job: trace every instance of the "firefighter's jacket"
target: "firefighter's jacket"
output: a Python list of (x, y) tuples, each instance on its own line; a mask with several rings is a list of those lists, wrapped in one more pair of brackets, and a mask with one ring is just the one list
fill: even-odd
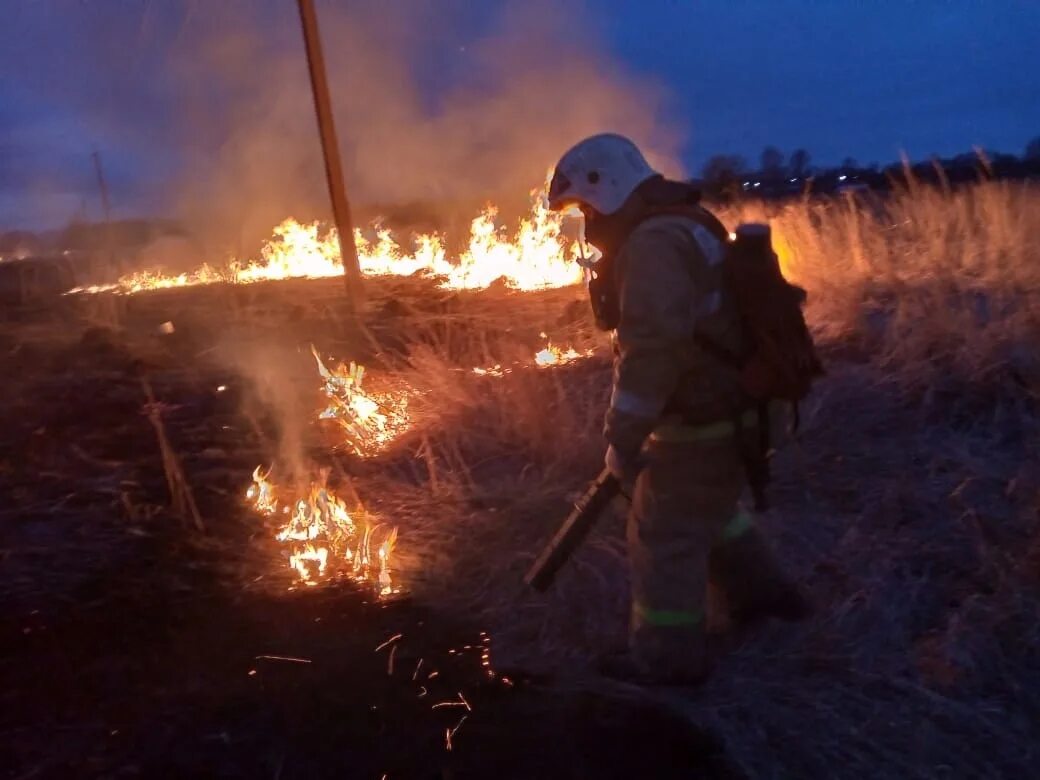
[(693, 334), (698, 333), (735, 355), (741, 350), (740, 327), (733, 304), (723, 285), (722, 271), (725, 246), (701, 224), (684, 216), (664, 215), (648, 219), (637, 226), (620, 247), (615, 262), (615, 276), (621, 317), (614, 333), (613, 391), (605, 423), (605, 437), (624, 457), (635, 457), (650, 432), (663, 423), (697, 425), (731, 419), (741, 400), (737, 371), (697, 345)]

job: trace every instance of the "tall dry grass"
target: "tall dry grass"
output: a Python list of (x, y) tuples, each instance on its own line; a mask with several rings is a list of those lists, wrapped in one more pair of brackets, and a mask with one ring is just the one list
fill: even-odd
[(768, 220), (773, 226), (786, 274), (811, 292), (808, 313), (815, 331), (827, 342), (852, 342), (884, 361), (892, 361), (909, 374), (900, 378), (929, 380), (952, 369), (974, 378), (1007, 368), (1024, 372), (1035, 382), (1038, 367), (1032, 347), (1040, 320), (1036, 292), (1040, 285), (1037, 242), (1040, 219), (1035, 215), (1040, 194), (1034, 186), (1005, 182), (989, 182), (954, 191), (932, 188), (911, 181), (908, 188), (889, 197), (853, 195), (826, 201), (806, 201), (769, 209), (760, 205), (738, 208), (724, 215), (729, 222)]
[[(749, 777), (991, 777), (1036, 775), (1040, 725), (1040, 541), (1036, 525), (1040, 494), (1040, 251), (1036, 247), (1040, 192), (1024, 185), (989, 183), (951, 192), (917, 186), (883, 199), (854, 198), (741, 208), (721, 215), (727, 221), (770, 220), (788, 274), (809, 291), (808, 315), (829, 371), (804, 406), (799, 441), (780, 452), (774, 464), (773, 511), (759, 518), (779, 556), (818, 606), (804, 625), (765, 625), (721, 658), (714, 677), (684, 706), (686, 717), (719, 736), (735, 765)], [(399, 525), (398, 576), (419, 600), (491, 632), (495, 664), (555, 672), (556, 685), (601, 685), (588, 672), (593, 655), (624, 642), (628, 596), (621, 505), (605, 519), (546, 596), (523, 589), (522, 574), (602, 463), (601, 421), (610, 388), (609, 342), (594, 331), (582, 291), (447, 293), (417, 279), (374, 283), (370, 328), (381, 349), (350, 335), (349, 323), (314, 295), (321, 282), (192, 293), (198, 322), (177, 320), (178, 334), (227, 330), (227, 349), (255, 344), (261, 356), (288, 339), (298, 360), (273, 360), (275, 370), (301, 378), (309, 416), (316, 402), (308, 343), (369, 365), (368, 382), (411, 387), (412, 431), (383, 456), (349, 464), (357, 492), (381, 521)], [(543, 331), (558, 345), (596, 349), (596, 357), (553, 369), (530, 366)], [(471, 368), (498, 364), (511, 370), (499, 377), (476, 375)]]
[[(766, 218), (772, 223), (786, 271), (810, 292), (808, 316), (828, 362), (829, 373), (805, 407), (800, 440), (776, 458), (775, 510), (760, 519), (781, 557), (817, 603), (816, 616), (801, 626), (767, 626), (722, 659), (715, 677), (686, 707), (688, 717), (719, 735), (737, 766), (752, 777), (995, 776), (1036, 768), (1040, 712), (1030, 692), (1040, 667), (1040, 538), (1037, 534), (1040, 368), (1040, 193), (1025, 185), (986, 183), (953, 192), (915, 186), (886, 198), (799, 202), (770, 210), (750, 205), (722, 215), (729, 222)], [(494, 635), (497, 661), (559, 671), (558, 680), (579, 683), (592, 655), (623, 641), (627, 594), (620, 512), (607, 519), (546, 597), (523, 591), (520, 575), (568, 509), (568, 501), (600, 467), (599, 421), (609, 392), (608, 352), (573, 295), (513, 295), (457, 318), (426, 315), (411, 322), (411, 338), (397, 376), (420, 391), (414, 409), (421, 442), (371, 467), (366, 477), (374, 508), (400, 524), (404, 567), (418, 598), (473, 618)], [(599, 344), (598, 358), (557, 369), (518, 369), (500, 378), (476, 377), (467, 367), (508, 360), (528, 348), (522, 341), (543, 329), (558, 343)]]

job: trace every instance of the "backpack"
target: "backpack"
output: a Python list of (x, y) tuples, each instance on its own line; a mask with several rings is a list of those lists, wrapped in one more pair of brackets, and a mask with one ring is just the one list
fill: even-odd
[(738, 226), (733, 237), (725, 236), (726, 249), (723, 261), (723, 284), (731, 295), (740, 320), (746, 346), (743, 354), (736, 354), (701, 335), (694, 335), (695, 344), (739, 372), (742, 391), (758, 412), (758, 438), (752, 445), (743, 431), (743, 410), (736, 411), (733, 416), (735, 438), (743, 460), (756, 510), (765, 511), (769, 507), (765, 491), (770, 480), (769, 461), (772, 454), (770, 408), (775, 401), (789, 402), (792, 411), (791, 430), (796, 432), (799, 424), (799, 402), (807, 396), (815, 379), (823, 375), (824, 370), (802, 312), (807, 296), (803, 289), (788, 282), (782, 274), (777, 256), (772, 248), (769, 225), (748, 222)]
[(772, 248), (770, 228), (767, 224), (747, 223), (738, 226), (733, 238), (725, 236), (726, 250), (723, 262), (723, 284), (733, 298), (747, 346), (744, 354), (734, 354), (703, 336), (695, 335), (694, 340), (705, 351), (738, 370), (742, 389), (749, 398), (758, 403), (781, 400), (797, 405), (808, 393), (814, 380), (824, 373), (802, 311), (807, 295), (803, 289), (788, 282), (782, 273), (777, 256)]
[[(653, 204), (644, 209), (628, 232), (644, 220), (661, 215), (683, 216), (700, 224), (725, 246), (722, 269), (723, 285), (734, 302), (746, 347), (739, 355), (701, 334), (694, 334), (694, 341), (703, 351), (740, 372), (740, 383), (745, 396), (755, 404), (778, 400), (796, 404), (807, 396), (814, 380), (824, 372), (802, 311), (807, 295), (805, 290), (786, 281), (771, 243), (771, 231), (766, 223), (743, 223), (732, 236), (714, 215), (699, 205), (688, 202)], [(615, 283), (611, 273), (595, 275), (590, 281), (590, 293), (597, 322), (615, 327), (620, 316)]]
[[(683, 200), (668, 198), (671, 202), (649, 203), (629, 229), (651, 216), (674, 215), (687, 217), (702, 225), (725, 246), (722, 271), (724, 287), (732, 297), (744, 337), (744, 349), (738, 354), (700, 333), (693, 336), (694, 342), (707, 354), (738, 371), (744, 398), (734, 405), (732, 420), (757, 510), (768, 508), (764, 490), (769, 480), (768, 460), (771, 454), (770, 403), (780, 401), (792, 404), (792, 429), (798, 430), (798, 403), (806, 397), (814, 380), (825, 373), (802, 311), (807, 292), (785, 280), (772, 245), (769, 225), (753, 223), (739, 225), (732, 237), (719, 220), (690, 197)], [(589, 289), (597, 324), (608, 329), (615, 328), (620, 315), (613, 275), (612, 258), (604, 257), (600, 270), (590, 276)], [(744, 416), (749, 407), (758, 411), (758, 439), (753, 447), (744, 432)]]

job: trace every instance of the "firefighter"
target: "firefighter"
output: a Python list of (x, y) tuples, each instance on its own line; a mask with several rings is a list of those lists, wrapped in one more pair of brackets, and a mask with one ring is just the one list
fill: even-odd
[(603, 659), (603, 673), (650, 683), (696, 684), (707, 674), (705, 606), (708, 581), (722, 592), (734, 619), (743, 621), (770, 616), (793, 619), (803, 616), (807, 604), (783, 575), (741, 501), (746, 485), (747, 464), (742, 443), (758, 441), (758, 415), (740, 408), (741, 388), (737, 370), (704, 347), (705, 338), (736, 355), (743, 348), (740, 321), (724, 286), (720, 269), (728, 233), (714, 217), (698, 205), (699, 193), (689, 185), (667, 180), (654, 171), (630, 139), (605, 133), (584, 140), (564, 154), (556, 167), (549, 189), (549, 207), (555, 210), (580, 209), (586, 240), (600, 251), (589, 286), (598, 325), (613, 331), (614, 355), (612, 396), (605, 419), (606, 464), (632, 498), (627, 528), (632, 594), (628, 652)]

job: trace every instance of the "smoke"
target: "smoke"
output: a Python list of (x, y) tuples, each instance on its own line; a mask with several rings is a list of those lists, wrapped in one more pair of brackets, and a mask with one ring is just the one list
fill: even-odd
[[(487, 15), (479, 29), (459, 33), (474, 4), (416, 2), (356, 5), (346, 8), (319, 6), (321, 28), (347, 185), (360, 221), (390, 204), (417, 204), (437, 210), (442, 227), (465, 230), (483, 201), (492, 200), (513, 214), (526, 207), (528, 192), (543, 183), (547, 170), (567, 147), (588, 134), (609, 130), (630, 134), (664, 169), (674, 171), (679, 136), (662, 123), (666, 95), (653, 85), (625, 75), (589, 42), (596, 38), (580, 15), (545, 2), (510, 3)], [(181, 208), (218, 229), (234, 227), (248, 248), (288, 214), (304, 220), (329, 216), (311, 92), (295, 13), (281, 16), (283, 42), (272, 41), (270, 25), (221, 33), (190, 42), (191, 56), (178, 58), (179, 84), (208, 83), (184, 115), (183, 138), (205, 137), (220, 144), (215, 161), (206, 147), (191, 146), (177, 188)]]
[[(490, 199), (514, 213), (526, 205), (528, 191), (543, 183), (547, 170), (567, 147), (588, 134), (610, 130), (630, 135), (665, 172), (676, 172), (681, 132), (667, 121), (668, 95), (654, 83), (625, 73), (608, 55), (594, 14), (580, 4), (522, 0), (480, 4), (461, 0), (402, 0), (393, 3), (358, 1), (317, 5), (348, 191), (360, 221), (392, 205), (421, 204), (414, 212), (433, 210), (442, 227), (465, 230), (476, 209)], [(65, 150), (87, 161), (91, 145), (100, 147), (108, 166), (117, 213), (137, 212), (143, 202), (154, 215), (178, 214), (211, 248), (249, 254), (285, 216), (309, 219), (329, 217), (328, 199), (297, 8), (291, 0), (140, 2), (88, 4), (50, 0), (21, 13), (13, 52), (0, 56), (24, 67), (26, 91), (61, 105), (76, 129)], [(61, 50), (62, 58), (46, 57), (45, 50)]]
[[(270, 441), (269, 451), (277, 453), (277, 462), (273, 464), (279, 481), (300, 490), (309, 485), (310, 475), (307, 454), (307, 437), (312, 417), (314, 372), (286, 370), (288, 366), (302, 364), (300, 352), (276, 340), (250, 341), (241, 337), (229, 337), (219, 346), (218, 361), (221, 366), (232, 370), (245, 380), (244, 411), (251, 417), (259, 430), (269, 431), (275, 441)], [(301, 379), (311, 381), (301, 384)]]

